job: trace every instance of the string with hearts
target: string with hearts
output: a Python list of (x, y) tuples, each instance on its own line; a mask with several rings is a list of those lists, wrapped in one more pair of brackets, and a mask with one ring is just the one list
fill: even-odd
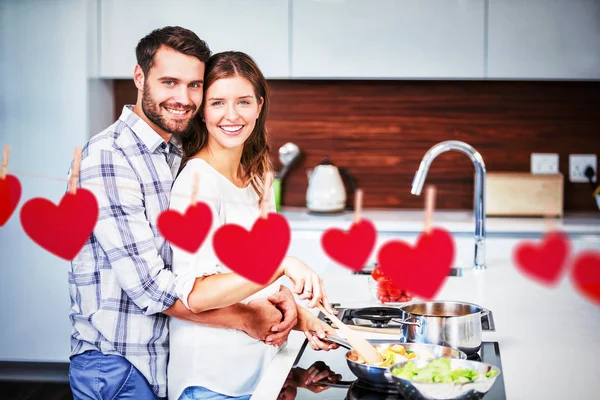
[(584, 251), (570, 259), (572, 247), (570, 240), (567, 234), (557, 229), (553, 221), (547, 216), (546, 221), (546, 232), (539, 242), (523, 241), (516, 245), (513, 252), (513, 262), (520, 273), (525, 277), (547, 287), (556, 287), (565, 275), (570, 272), (571, 282), (580, 294), (592, 302), (600, 305), (600, 253), (592, 250)]
[(405, 289), (409, 292), (426, 300), (434, 299), (448, 276), (455, 258), (455, 245), (452, 235), (443, 228), (432, 228), (432, 222), (435, 199), (435, 189), (432, 185), (426, 189), (426, 201), (424, 231), (418, 238), (414, 247), (400, 240), (391, 240), (382, 246), (378, 254), (378, 262), (384, 275), (390, 278), (397, 286)]
[(375, 227), (371, 221), (361, 218), (361, 213), (363, 197), (363, 193), (362, 189), (357, 189), (355, 197), (355, 204), (354, 221), (350, 227), (348, 233), (338, 228), (332, 228), (325, 231), (321, 238), (321, 244), (326, 254), (335, 261), (349, 269), (358, 272), (363, 269), (375, 245), (377, 234)]
[[(35, 198), (26, 202), (21, 209), (20, 220), (26, 234), (38, 245), (52, 254), (71, 261), (79, 252), (92, 233), (98, 218), (98, 204), (92, 192), (77, 185), (81, 153), (79, 148), (76, 152), (69, 182), (69, 190), (56, 205), (47, 199)], [(425, 299), (432, 299), (442, 286), (454, 257), (454, 243), (450, 234), (443, 229), (430, 227), (431, 213), (426, 212), (425, 232), (417, 238), (414, 248), (400, 241), (392, 241), (383, 245), (377, 256), (380, 266), (398, 285)], [(513, 261), (523, 275), (544, 285), (555, 286), (570, 268), (571, 283), (582, 296), (600, 306), (600, 252), (588, 249), (569, 261), (571, 246), (567, 235), (556, 230), (548, 230), (539, 244), (524, 241), (514, 248)], [(291, 234), (288, 222), (280, 214), (266, 213), (248, 232), (240, 227), (224, 226), (213, 245), (220, 255), (222, 262), (250, 280), (263, 284), (272, 276), (289, 248)], [(376, 230), (371, 221), (357, 217), (359, 210), (348, 232), (337, 229), (328, 229), (321, 238), (321, 244), (328, 256), (354, 271), (360, 271), (372, 252), (376, 238)], [(159, 230), (166, 240), (187, 251), (194, 252), (201, 246), (212, 224), (212, 213), (206, 204), (197, 201), (182, 214), (167, 210), (160, 214)], [(9, 147), (5, 145), (0, 173), (0, 227), (4, 226), (16, 210), (22, 194), (21, 184), (17, 176), (7, 174)], [(230, 239), (241, 242), (242, 252), (230, 252)], [(269, 239), (272, 251), (257, 251)], [(258, 261), (254, 266), (245, 262), (245, 254)], [(171, 196), (184, 196), (179, 193), (171, 193)], [(60, 182), (64, 179), (47, 177)], [(129, 190), (132, 188), (115, 188), (121, 190)]]
[(66, 260), (72, 260), (81, 250), (90, 236), (97, 222), (99, 210), (97, 201), (93, 193), (86, 189), (77, 188), (81, 158), (81, 148), (76, 148), (73, 167), (71, 171), (68, 191), (62, 198), (57, 206), (49, 200), (42, 198), (33, 198), (26, 202), (22, 207), (20, 216), (21, 224), (26, 234), (38, 245), (53, 254)]

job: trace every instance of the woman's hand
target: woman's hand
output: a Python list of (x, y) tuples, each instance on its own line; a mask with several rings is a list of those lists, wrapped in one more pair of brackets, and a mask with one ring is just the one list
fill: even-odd
[(326, 340), (327, 334), (335, 335), (335, 330), (315, 316), (311, 312), (298, 305), (298, 325), (296, 329), (302, 331), (307, 338), (310, 346), (313, 350), (322, 350), (327, 351), (338, 348), (338, 344)]
[(282, 264), (283, 272), (294, 284), (293, 292), (297, 294), (301, 300), (309, 300), (308, 307), (313, 309), (321, 302), (329, 312), (335, 313), (332, 308), (326, 295), (322, 279), (317, 273), (301, 261), (293, 257), (287, 257)]

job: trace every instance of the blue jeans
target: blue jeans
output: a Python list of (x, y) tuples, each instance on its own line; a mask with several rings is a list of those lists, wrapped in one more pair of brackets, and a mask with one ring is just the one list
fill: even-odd
[(75, 400), (105, 400), (122, 399), (153, 400), (157, 399), (145, 377), (126, 359), (121, 356), (103, 354), (98, 351), (88, 351), (75, 356), (71, 360), (69, 370), (69, 379), (72, 392)]
[(228, 396), (223, 394), (217, 393), (203, 387), (194, 386), (196, 387), (187, 387), (179, 398), (179, 400), (227, 400), (231, 399), (240, 400), (246, 400), (250, 399), (251, 395), (247, 395), (236, 397)]

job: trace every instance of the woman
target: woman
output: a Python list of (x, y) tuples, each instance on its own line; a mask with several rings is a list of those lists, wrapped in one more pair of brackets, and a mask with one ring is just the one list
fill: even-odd
[[(249, 229), (259, 216), (259, 205), (265, 195), (262, 191), (262, 179), (271, 169), (265, 122), (269, 106), (268, 86), (265, 79), (253, 60), (242, 52), (224, 52), (212, 56), (206, 64), (204, 98), (197, 127), (182, 137), (185, 156), (184, 166), (174, 184), (173, 193), (190, 193), (190, 196), (172, 195), (170, 207), (183, 213), (191, 203), (191, 189), (196, 182), (198, 189), (198, 200), (208, 204), (213, 214), (213, 225), (201, 248), (194, 254), (187, 253), (173, 246), (173, 271), (176, 276), (178, 295), (190, 310), (198, 312), (224, 307), (236, 303), (263, 300), (278, 291), (279, 285), (273, 281), (285, 275), (294, 283), (295, 291), (303, 299), (309, 300), (309, 308), (321, 301), (329, 308), (320, 277), (296, 258), (286, 257), (274, 278), (266, 287), (255, 284), (231, 272), (221, 265), (213, 250), (212, 239), (215, 231), (224, 224), (237, 224)], [(168, 369), (168, 391), (170, 399), (202, 399), (249, 398), (278, 348), (252, 338), (242, 331), (202, 326), (176, 319), (170, 319), (170, 357)], [(335, 332), (302, 307), (298, 307), (298, 323), (295, 329), (304, 331), (314, 349), (331, 349), (330, 343), (322, 342), (310, 331)], [(268, 251), (268, 243), (264, 243), (264, 251)]]

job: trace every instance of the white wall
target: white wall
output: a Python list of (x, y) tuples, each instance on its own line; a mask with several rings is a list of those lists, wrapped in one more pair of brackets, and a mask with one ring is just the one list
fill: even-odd
[[(67, 361), (70, 350), (70, 335), (71, 327), (68, 317), (70, 303), (68, 291), (68, 262), (52, 255), (33, 243), (25, 234), (20, 224), (19, 213), (24, 202), (34, 197), (44, 197), (57, 203), (66, 190), (66, 176), (75, 146), (82, 146), (89, 136), (88, 106), (89, 32), (86, 26), (89, 20), (89, 11), (96, 11), (95, 0), (0, 0), (0, 145), (9, 144), (11, 148), (9, 171), (20, 179), (23, 189), (22, 199), (16, 212), (5, 226), (0, 228), (0, 303), (3, 307), (0, 325), (0, 360)], [(34, 175), (65, 179), (60, 181), (38, 177)]]

